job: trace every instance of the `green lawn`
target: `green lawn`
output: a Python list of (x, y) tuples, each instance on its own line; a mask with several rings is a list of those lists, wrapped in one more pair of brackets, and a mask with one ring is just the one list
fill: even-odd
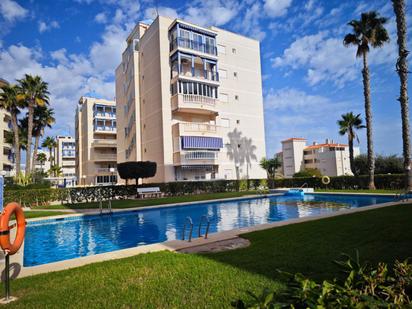
[(279, 290), (283, 286), (275, 269), (293, 272), (301, 272), (319, 279), (324, 278), (331, 278), (337, 275), (338, 271), (332, 260), (338, 259), (342, 252), (351, 253), (358, 249), (362, 259), (375, 263), (379, 261), (393, 262), (395, 258), (404, 259), (412, 255), (412, 205), (402, 205), (276, 228), (244, 235), (253, 243), (250, 247), (226, 252), (203, 255), (189, 255), (166, 252), (144, 254), (129, 258), (88, 265), (80, 268), (19, 279), (12, 282), (12, 295), (18, 296), (19, 300), (7, 307), (14, 308), (181, 308), (229, 308), (231, 301), (240, 297), (245, 298), (247, 290), (260, 291), (264, 286)]
[(346, 193), (373, 193), (377, 194), (384, 193), (391, 194), (404, 193), (404, 192), (400, 190), (382, 189), (371, 190), (365, 189), (353, 190), (355, 189), (315, 189), (316, 192), (327, 192)]
[[(181, 196), (165, 197), (161, 198), (145, 199), (121, 200), (116, 200), (112, 201), (112, 208), (118, 208), (116, 209), (139, 207), (148, 206), (169, 204), (174, 203), (180, 203), (197, 201), (228, 198), (241, 197), (247, 195), (256, 194), (256, 191), (244, 191), (242, 192), (226, 192), (218, 193), (200, 194)], [(88, 209), (99, 208), (99, 202), (91, 202), (89, 203), (81, 203), (58, 205), (54, 205), (39, 207), (37, 208), (50, 209)], [(107, 202), (104, 202), (103, 207), (106, 208), (107, 206)]]
[(69, 212), (57, 211), (25, 211), (24, 214), (27, 219), (31, 218), (35, 218), (53, 216), (69, 214)]

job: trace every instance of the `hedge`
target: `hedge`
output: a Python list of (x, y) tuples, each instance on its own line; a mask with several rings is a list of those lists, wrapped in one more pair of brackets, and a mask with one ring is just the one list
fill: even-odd
[[(6, 190), (4, 194), (4, 202), (7, 203), (14, 201), (21, 203), (24, 207), (33, 207), (50, 204), (52, 202), (60, 201), (62, 203), (73, 203), (97, 201), (101, 199), (121, 199), (136, 196), (137, 189), (135, 185), (117, 185), (113, 186), (97, 186), (89, 187), (37, 189), (17, 190)], [(139, 185), (139, 187), (159, 187), (162, 192), (169, 196), (184, 195), (204, 193), (231, 192), (236, 191), (240, 188), (247, 189), (246, 180), (218, 180), (216, 181), (183, 182), (155, 183)], [(257, 190), (265, 180), (255, 179), (249, 181), (249, 190)]]
[[(318, 188), (339, 189), (368, 189), (369, 178), (366, 174), (361, 176), (346, 176), (330, 177), (330, 184), (326, 185), (322, 184), (321, 177), (290, 178), (280, 179), (275, 179), (272, 188), (287, 187), (300, 187), (306, 183), (307, 183), (308, 187)], [(376, 189), (389, 189), (400, 190), (405, 189), (405, 174), (386, 174), (384, 175), (375, 175), (375, 183)]]

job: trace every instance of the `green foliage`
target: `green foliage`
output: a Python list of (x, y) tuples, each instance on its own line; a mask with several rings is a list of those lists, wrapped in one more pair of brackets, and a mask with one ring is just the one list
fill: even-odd
[(406, 260), (403, 262), (396, 261), (390, 272), (386, 263), (379, 263), (375, 268), (367, 264), (361, 264), (357, 253), (356, 259), (344, 254), (344, 260), (336, 262), (347, 276), (345, 280), (334, 279), (332, 282), (325, 280), (320, 283), (305, 277), (301, 274), (292, 274), (281, 272), (286, 278), (286, 289), (282, 291), (278, 291), (272, 292), (268, 289), (264, 289), (260, 295), (251, 294), (251, 300), (248, 304), (242, 300), (238, 300), (232, 303), (232, 306), (240, 309), (249, 308), (379, 308), (402, 307), (408, 305), (412, 305), (412, 265)]
[(241, 179), (239, 182), (239, 190), (242, 191), (247, 191), (248, 189), (248, 183), (246, 179)]
[(318, 169), (314, 168), (307, 168), (303, 170), (294, 174), (293, 176), (294, 178), (307, 177), (321, 177), (322, 175), (320, 171)]
[(276, 169), (279, 169), (277, 168), (281, 167), (281, 163), (277, 157), (276, 157), (269, 159), (263, 158), (261, 159), (260, 164), (261, 167), (266, 170), (268, 177), (269, 178), (273, 179), (275, 177)]
[(26, 186), (32, 183), (32, 176), (31, 174), (27, 174), (27, 175), (22, 172), (20, 172), (15, 178), (15, 183), (20, 186)]
[(262, 179), (259, 181), (259, 185), (256, 189), (259, 194), (265, 194), (269, 193), (268, 185), (268, 181), (266, 179)]
[[(369, 180), (367, 175), (362, 176), (346, 176), (330, 177), (331, 182), (327, 186), (328, 189), (348, 189), (352, 190), (363, 189), (368, 189), (368, 184)], [(375, 175), (375, 183), (376, 189), (384, 189), (403, 190), (405, 187), (405, 179), (404, 175), (395, 174), (397, 175)], [(306, 183), (308, 184), (308, 187), (319, 188), (325, 188), (321, 181), (321, 177), (306, 177), (304, 178), (294, 178), (276, 179), (274, 182), (274, 187), (299, 187)]]
[[(400, 174), (404, 172), (403, 165), (403, 159), (395, 155), (385, 156), (380, 155), (375, 158), (375, 174)], [(367, 155), (362, 154), (356, 157), (354, 161), (355, 170), (358, 175), (368, 175)]]

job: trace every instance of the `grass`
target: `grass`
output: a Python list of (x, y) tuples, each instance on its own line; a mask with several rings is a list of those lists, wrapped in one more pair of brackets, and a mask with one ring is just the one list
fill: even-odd
[(400, 193), (402, 192), (401, 190), (383, 189), (370, 190), (368, 189), (356, 189), (358, 190), (352, 189), (315, 189), (316, 192), (327, 192), (346, 193), (370, 193), (381, 194), (379, 193), (394, 194)]
[[(122, 209), (125, 208), (142, 207), (146, 206), (161, 205), (175, 203), (181, 203), (199, 201), (208, 200), (229, 198), (240, 197), (247, 195), (256, 194), (256, 191), (244, 191), (240, 192), (229, 192), (215, 193), (203, 194), (189, 195), (168, 197), (148, 199), (140, 199), (120, 200), (116, 200), (112, 201), (112, 208)], [(99, 202), (90, 202), (88, 203), (79, 203), (59, 205), (53, 205), (38, 207), (40, 209), (86, 209), (94, 209), (99, 208)], [(107, 202), (105, 202), (103, 207), (107, 207)]]
[(33, 218), (45, 217), (52, 216), (62, 215), (69, 214), (68, 212), (56, 211), (25, 211), (24, 214), (26, 219)]
[(18, 301), (7, 306), (11, 308), (184, 308), (227, 308), (234, 299), (247, 297), (246, 291), (260, 291), (264, 287), (280, 290), (283, 286), (276, 269), (292, 272), (301, 272), (319, 279), (335, 277), (339, 271), (331, 261), (338, 259), (343, 251), (352, 255), (358, 249), (362, 259), (375, 263), (379, 261), (392, 262), (396, 259), (404, 259), (412, 255), (412, 205), (399, 205), (375, 210), (287, 226), (251, 233), (244, 236), (252, 242), (250, 247), (232, 251), (203, 255), (189, 255), (166, 252), (144, 254), (129, 258), (88, 265), (80, 268), (19, 279), (12, 282), (12, 295), (20, 297)]

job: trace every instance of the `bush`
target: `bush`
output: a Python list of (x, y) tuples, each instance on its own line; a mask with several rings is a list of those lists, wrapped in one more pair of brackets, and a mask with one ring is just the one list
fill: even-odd
[[(27, 207), (34, 207), (38, 205), (46, 205), (56, 201), (63, 203), (71, 203), (88, 202), (111, 199), (121, 199), (135, 196), (137, 192), (137, 185), (116, 185), (112, 186), (100, 186), (86, 187), (66, 188), (28, 189), (24, 186), (24, 189), (7, 186), (4, 195), (5, 203), (16, 201)], [(205, 193), (234, 192), (238, 190), (240, 182), (244, 182), (247, 189), (247, 180), (238, 181), (234, 180), (217, 180), (215, 181), (184, 182), (154, 183), (139, 185), (139, 187), (159, 187), (162, 192), (169, 196), (185, 195)], [(262, 180), (256, 179), (254, 180), (249, 180), (250, 190), (258, 190)]]
[(320, 171), (318, 169), (314, 168), (307, 168), (303, 170), (294, 174), (293, 176), (294, 178), (305, 177), (321, 177), (322, 175)]
[[(327, 186), (321, 183), (321, 177), (290, 178), (278, 179), (274, 180), (274, 188), (285, 187), (299, 187), (306, 183), (307, 183), (309, 187), (317, 188), (340, 189), (368, 189), (368, 176), (346, 176), (330, 177), (331, 182)], [(404, 174), (398, 174), (396, 175), (375, 175), (375, 185), (377, 189), (389, 189), (400, 190), (404, 189), (406, 183)]]
[(341, 280), (335, 279), (331, 282), (325, 281), (318, 283), (299, 274), (294, 275), (286, 273), (281, 273), (287, 278), (286, 289), (280, 292), (272, 292), (266, 289), (258, 296), (250, 293), (253, 299), (250, 303), (246, 303), (242, 300), (238, 300), (232, 303), (232, 306), (240, 309), (249, 308), (397, 308), (406, 307), (410, 308), (412, 304), (412, 265), (407, 260), (403, 262), (396, 261), (391, 271), (388, 270), (388, 265), (384, 263), (379, 263), (376, 267), (372, 267), (368, 264), (360, 265), (358, 255), (355, 260), (347, 255), (345, 260), (336, 262), (348, 276), (345, 280)]

